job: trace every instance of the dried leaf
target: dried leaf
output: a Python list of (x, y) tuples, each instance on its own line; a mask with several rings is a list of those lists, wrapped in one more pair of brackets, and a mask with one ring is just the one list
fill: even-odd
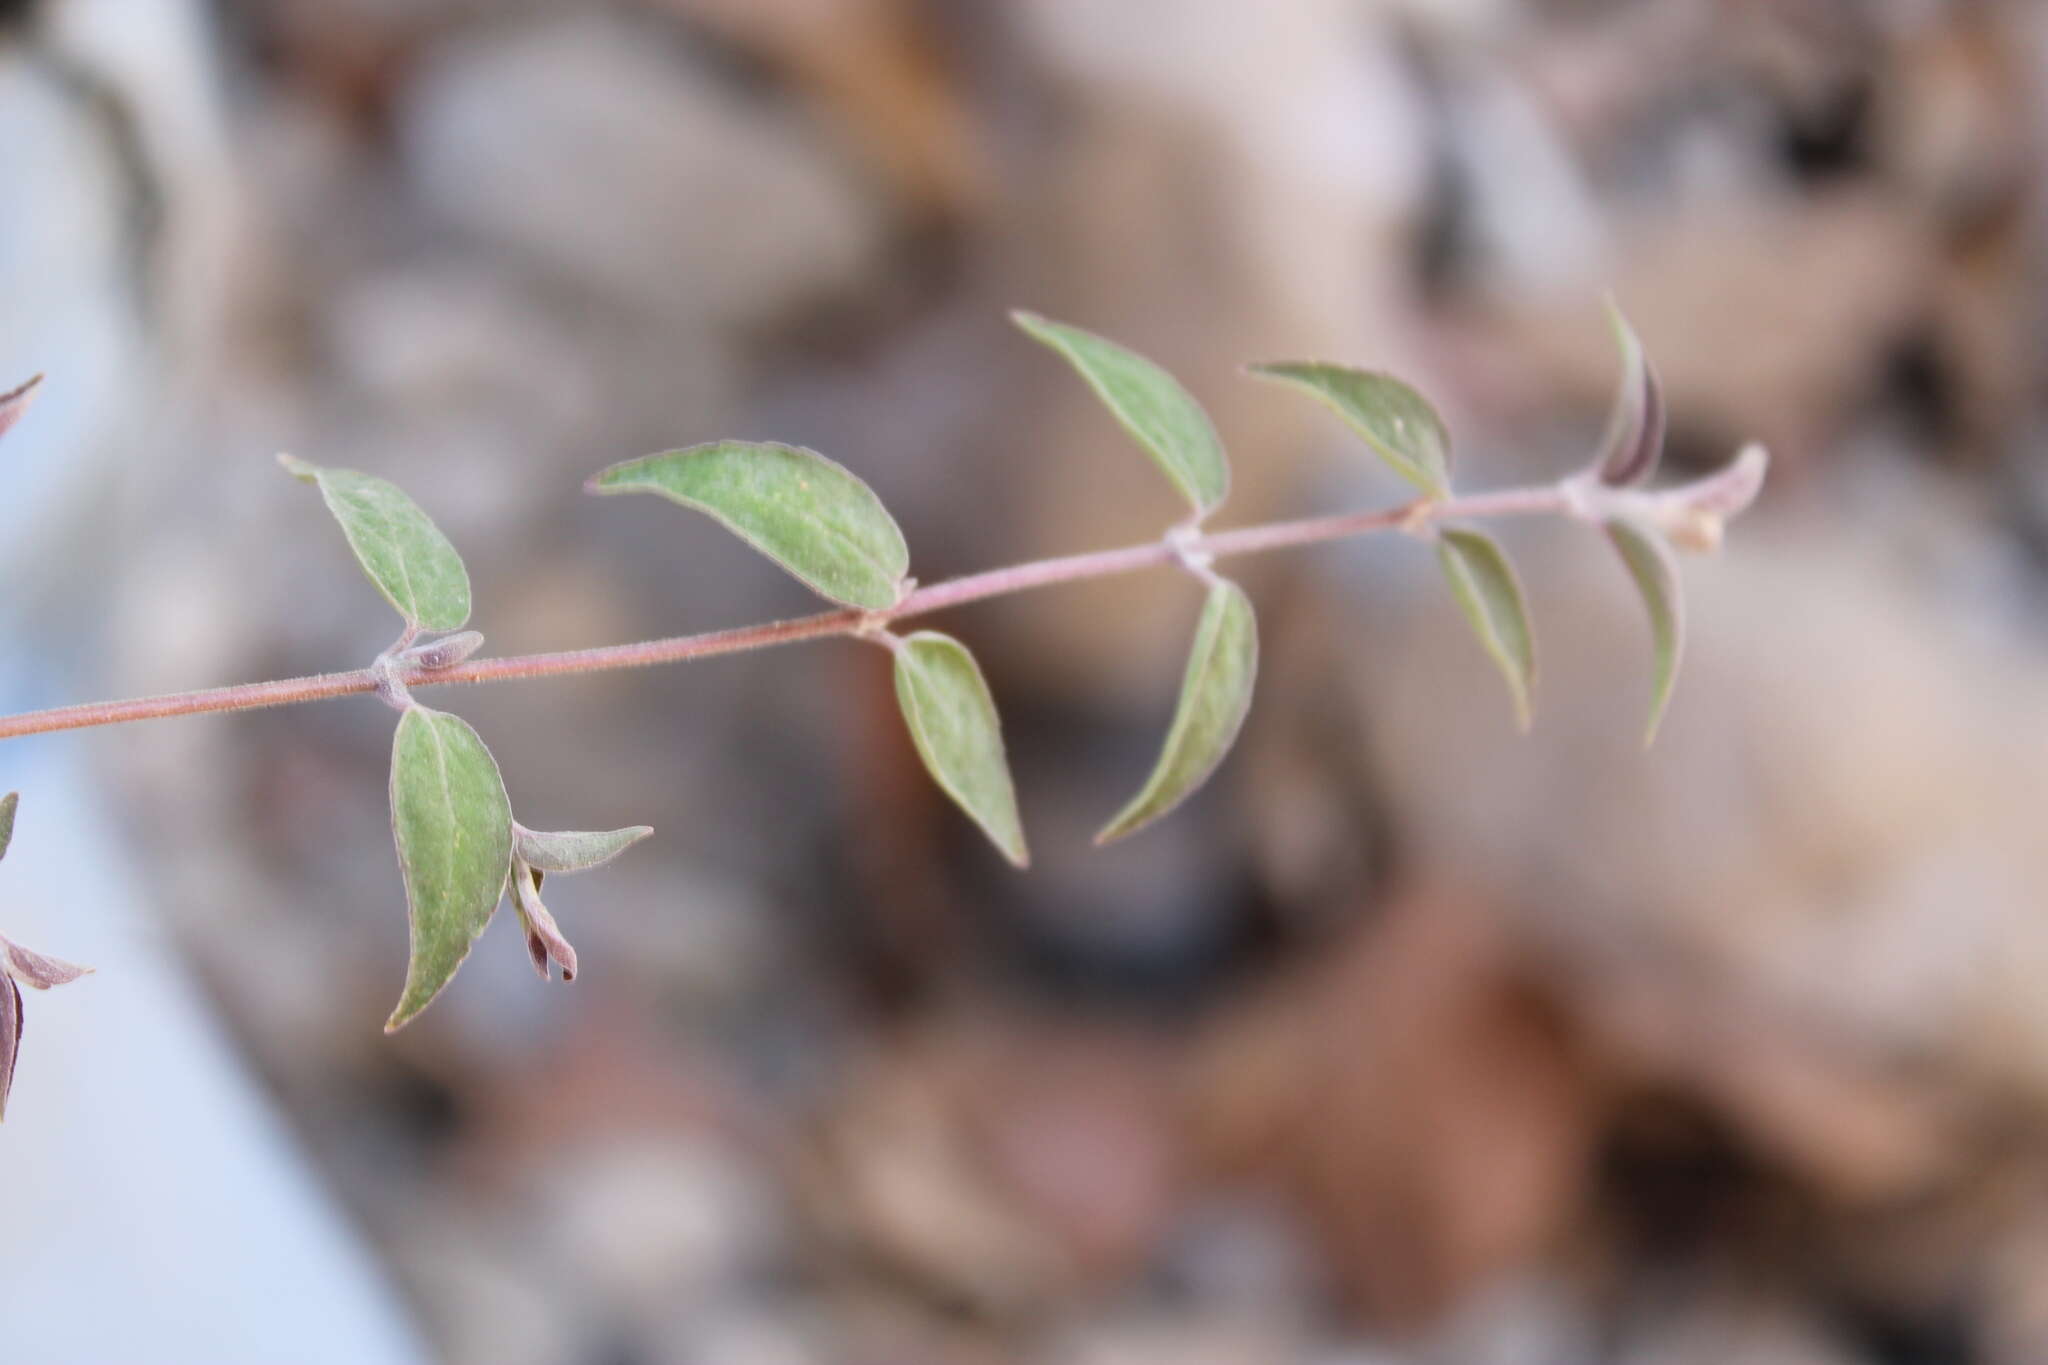
[(633, 844), (653, 833), (649, 826), (635, 826), (606, 832), (567, 831), (563, 832), (540, 832), (518, 827), (515, 838), (517, 855), (532, 867), (545, 872), (568, 873), (590, 869), (608, 862)]
[(431, 630), (458, 630), (471, 613), (471, 589), (464, 565), (452, 544), (411, 497), (386, 480), (350, 470), (320, 468), (288, 455), (279, 455), (279, 461), (293, 476), (318, 487), (368, 578), (411, 626)]
[(595, 494), (651, 492), (710, 515), (821, 595), (851, 606), (880, 611), (896, 604), (910, 561), (901, 530), (872, 490), (849, 470), (815, 451), (773, 443), (722, 441), (629, 461), (603, 470), (585, 486)]
[(26, 412), (42, 382), (43, 376), (36, 375), (23, 384), (0, 397), (0, 436), (4, 436)]
[(1157, 764), (1140, 793), (1101, 830), (1095, 841), (1099, 845), (1124, 837), (1169, 812), (1207, 780), (1234, 743), (1249, 708), (1257, 666), (1258, 640), (1254, 613), (1248, 598), (1236, 584), (1220, 580), (1210, 588), (1186, 669), (1176, 713)]
[(411, 958), (403, 996), (385, 1028), (395, 1031), (423, 1010), (450, 980), (491, 918), (505, 889), (513, 851), (512, 815), (497, 763), (472, 728), (459, 717), (414, 705), (401, 717), (394, 742), (390, 789), (394, 833), (408, 900), (411, 929)]
[(0, 858), (4, 858), (12, 839), (18, 805), (18, 793), (10, 792), (0, 799)]
[(1450, 492), (1450, 436), (1438, 412), (1415, 388), (1390, 375), (1323, 363), (1287, 362), (1251, 366), (1249, 373), (1303, 389), (1335, 410), (1374, 450), (1390, 468), (1430, 498), (1442, 498)]
[(1650, 529), (1617, 517), (1606, 522), (1606, 531), (1625, 564), (1646, 608), (1651, 629), (1654, 665), (1651, 707), (1645, 738), (1646, 746), (1654, 741), (1672, 694), (1684, 643), (1684, 607), (1675, 555), (1665, 539)]
[(1438, 551), (1443, 571), (1474, 631), (1508, 683), (1519, 727), (1526, 732), (1531, 721), (1530, 698), (1536, 676), (1534, 642), (1520, 585), (1506, 555), (1490, 537), (1472, 530), (1446, 529), (1439, 534)]
[(1614, 487), (1635, 486), (1648, 481), (1658, 465), (1665, 436), (1667, 416), (1662, 386), (1634, 330), (1611, 300), (1607, 311), (1623, 360), (1623, 370), (1595, 467), (1601, 483)]
[(895, 655), (895, 682), (900, 705), (919, 754), (941, 788), (976, 822), (1014, 865), (1027, 867), (1029, 859), (993, 699), (973, 657), (959, 642), (936, 632), (918, 632), (901, 641)]
[(1228, 495), (1229, 471), (1224, 450), (1208, 416), (1186, 389), (1161, 367), (1112, 342), (1083, 330), (1018, 310), (1011, 317), (1021, 329), (1062, 355), (1080, 373), (1127, 431), (1151, 454), (1160, 468), (1190, 502), (1198, 516), (1214, 510)]

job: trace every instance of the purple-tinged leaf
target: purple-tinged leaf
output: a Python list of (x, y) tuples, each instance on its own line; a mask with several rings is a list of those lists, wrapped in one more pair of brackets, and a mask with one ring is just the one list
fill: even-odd
[(1438, 551), (1444, 574), (1478, 639), (1507, 682), (1519, 728), (1527, 732), (1531, 723), (1531, 695), (1536, 679), (1535, 645), (1523, 595), (1510, 561), (1495, 541), (1478, 531), (1445, 528), (1439, 536)]
[(516, 849), (519, 857), (535, 869), (555, 873), (570, 873), (594, 868), (610, 861), (636, 842), (652, 834), (652, 827), (638, 826), (603, 832), (570, 831), (548, 832), (528, 830), (522, 826), (515, 830)]
[(1612, 487), (1638, 486), (1649, 479), (1657, 467), (1666, 433), (1667, 413), (1661, 383), (1636, 334), (1619, 309), (1610, 301), (1608, 307), (1609, 319), (1622, 355), (1623, 369), (1596, 465), (1599, 482)]
[(539, 897), (545, 873), (515, 861), (513, 880), (515, 906), (520, 917), (530, 960), (543, 980), (550, 979), (550, 960), (560, 965), (564, 984), (574, 980), (579, 969), (576, 953)]
[(37, 374), (25, 383), (0, 397), (0, 436), (4, 436), (26, 412), (33, 400), (44, 377)]
[(1674, 687), (1684, 643), (1684, 605), (1675, 557), (1668, 543), (1653, 530), (1620, 518), (1607, 520), (1605, 530), (1623, 560), (1645, 606), (1651, 631), (1653, 650), (1653, 676), (1650, 712), (1644, 741), (1646, 746), (1655, 740)]
[(10, 792), (0, 799), (0, 858), (4, 858), (12, 839), (18, 805), (18, 793)]
[(23, 984), (39, 990), (45, 990), (72, 982), (90, 973), (92, 969), (82, 967), (29, 950), (0, 937), (0, 972)]
[(397, 655), (397, 663), (431, 672), (449, 668), (469, 658), (483, 645), (485, 638), (481, 632), (464, 631), (435, 640), (414, 645)]
[(0, 1120), (4, 1120), (7, 1101), (16, 1067), (23, 1028), (22, 998), (19, 989), (11, 979), (0, 977), (0, 1028)]

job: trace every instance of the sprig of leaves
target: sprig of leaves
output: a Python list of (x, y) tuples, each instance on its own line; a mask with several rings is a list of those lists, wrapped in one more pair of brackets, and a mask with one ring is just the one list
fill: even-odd
[[(394, 1032), (419, 1015), (445, 989), (511, 888), (536, 966), (545, 979), (550, 959), (561, 964), (565, 982), (576, 976), (576, 954), (538, 896), (545, 871), (578, 871), (608, 861), (652, 831), (644, 826), (609, 832), (537, 832), (517, 824), (497, 761), (474, 729), (460, 717), (420, 705), (394, 682), (400, 667), (435, 672), (464, 660), (483, 643), (476, 631), (464, 631), (436, 640), (407, 646), (388, 658), (384, 695), (401, 712), (394, 736), (389, 785), (392, 826), (407, 903), (411, 945), (406, 982), (384, 1030)], [(459, 630), (470, 614), (469, 579), (459, 554), (426, 513), (394, 484), (353, 471), (324, 469), (281, 456), (290, 473), (319, 487), (365, 573), (407, 621), (408, 629)]]
[[(1017, 324), (1066, 360), (1190, 504), (1193, 515), (1140, 555), (1119, 551), (980, 575), (973, 591), (912, 593), (907, 541), (875, 492), (854, 473), (816, 451), (771, 443), (724, 441), (649, 456), (604, 469), (588, 485), (597, 494), (648, 492), (709, 515), (828, 600), (852, 609), (759, 629), (759, 642), (845, 633), (888, 646), (908, 737), (940, 789), (1020, 868), (1029, 856), (995, 700), (972, 654), (956, 638), (928, 630), (898, 638), (895, 619), (939, 605), (1140, 564), (1176, 561), (1206, 588), (1171, 725), (1144, 786), (1098, 833), (1103, 844), (1140, 830), (1184, 802), (1219, 768), (1243, 727), (1255, 683), (1259, 651), (1255, 611), (1243, 589), (1214, 572), (1215, 555), (1398, 527), (1430, 542), (1465, 618), (1507, 682), (1518, 720), (1527, 728), (1536, 678), (1535, 636), (1516, 573), (1500, 544), (1464, 522), (1509, 512), (1557, 511), (1601, 527), (1621, 558), (1649, 614), (1654, 659), (1650, 734), (1667, 711), (1683, 649), (1684, 614), (1674, 552), (1716, 548), (1726, 523), (1756, 497), (1768, 460), (1752, 446), (1721, 472), (1676, 488), (1649, 492), (1667, 425), (1663, 392), (1639, 340), (1618, 310), (1609, 309), (1622, 363), (1614, 404), (1592, 463), (1552, 487), (1465, 499), (1454, 495), (1451, 433), (1437, 409), (1405, 382), (1382, 373), (1315, 361), (1253, 366), (1253, 374), (1304, 391), (1334, 410), (1420, 498), (1387, 514), (1314, 520), (1207, 537), (1198, 528), (1229, 493), (1230, 465), (1213, 423), (1193, 396), (1164, 369), (1115, 342), (1078, 328), (1020, 312)], [(399, 712), (389, 781), (392, 819), (412, 938), (407, 980), (386, 1029), (402, 1028), (445, 989), (509, 890), (536, 971), (574, 979), (578, 957), (540, 895), (549, 876), (600, 866), (652, 832), (647, 827), (546, 833), (519, 824), (492, 753), (466, 720), (416, 703), (407, 690), (463, 663), (483, 642), (464, 626), (472, 611), (470, 580), (455, 547), (411, 497), (383, 478), (279, 457), (291, 474), (318, 487), (366, 576), (406, 621), (401, 639), (340, 691), (374, 689)], [(85, 970), (0, 941), (0, 1107), (12, 1077), (21, 1031), (21, 985), (47, 990)], [(581, 652), (575, 669), (689, 657), (686, 639)], [(19, 418), (36, 390), (34, 381), (0, 397), (0, 435)], [(467, 679), (512, 674), (511, 664), (559, 665), (566, 656), (543, 656), (465, 672)], [(0, 798), (0, 856), (12, 836), (17, 799)]]

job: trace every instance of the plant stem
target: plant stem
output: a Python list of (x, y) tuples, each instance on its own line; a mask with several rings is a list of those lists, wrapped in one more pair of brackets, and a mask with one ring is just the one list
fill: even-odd
[[(1540, 486), (1437, 501), (1419, 500), (1388, 509), (1272, 523), (1191, 537), (1178, 546), (1165, 540), (1014, 565), (915, 589), (891, 610), (875, 613), (847, 608), (776, 622), (641, 642), (551, 653), (471, 660), (441, 670), (403, 669), (397, 676), (407, 688), (584, 674), (692, 660), (821, 638), (852, 635), (877, 623), (886, 624), (964, 604), (1046, 586), (1109, 576), (1178, 563), (1183, 549), (1220, 558), (1334, 541), (1398, 529), (1417, 530), (1450, 519), (1562, 514), (1570, 511), (1570, 501), (1559, 486)], [(266, 708), (376, 691), (378, 674), (366, 669), (110, 702), (87, 703), (0, 717), (0, 739), (169, 717)]]

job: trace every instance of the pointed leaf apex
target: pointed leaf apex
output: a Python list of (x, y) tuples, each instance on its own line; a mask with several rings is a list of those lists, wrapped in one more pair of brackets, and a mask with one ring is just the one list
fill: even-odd
[(298, 480), (308, 483), (317, 483), (318, 471), (315, 466), (304, 460), (288, 453), (279, 452), (276, 456), (276, 460), (285, 471)]
[(4, 435), (26, 412), (45, 377), (41, 374), (37, 374), (11, 391), (0, 395), (0, 435)]

